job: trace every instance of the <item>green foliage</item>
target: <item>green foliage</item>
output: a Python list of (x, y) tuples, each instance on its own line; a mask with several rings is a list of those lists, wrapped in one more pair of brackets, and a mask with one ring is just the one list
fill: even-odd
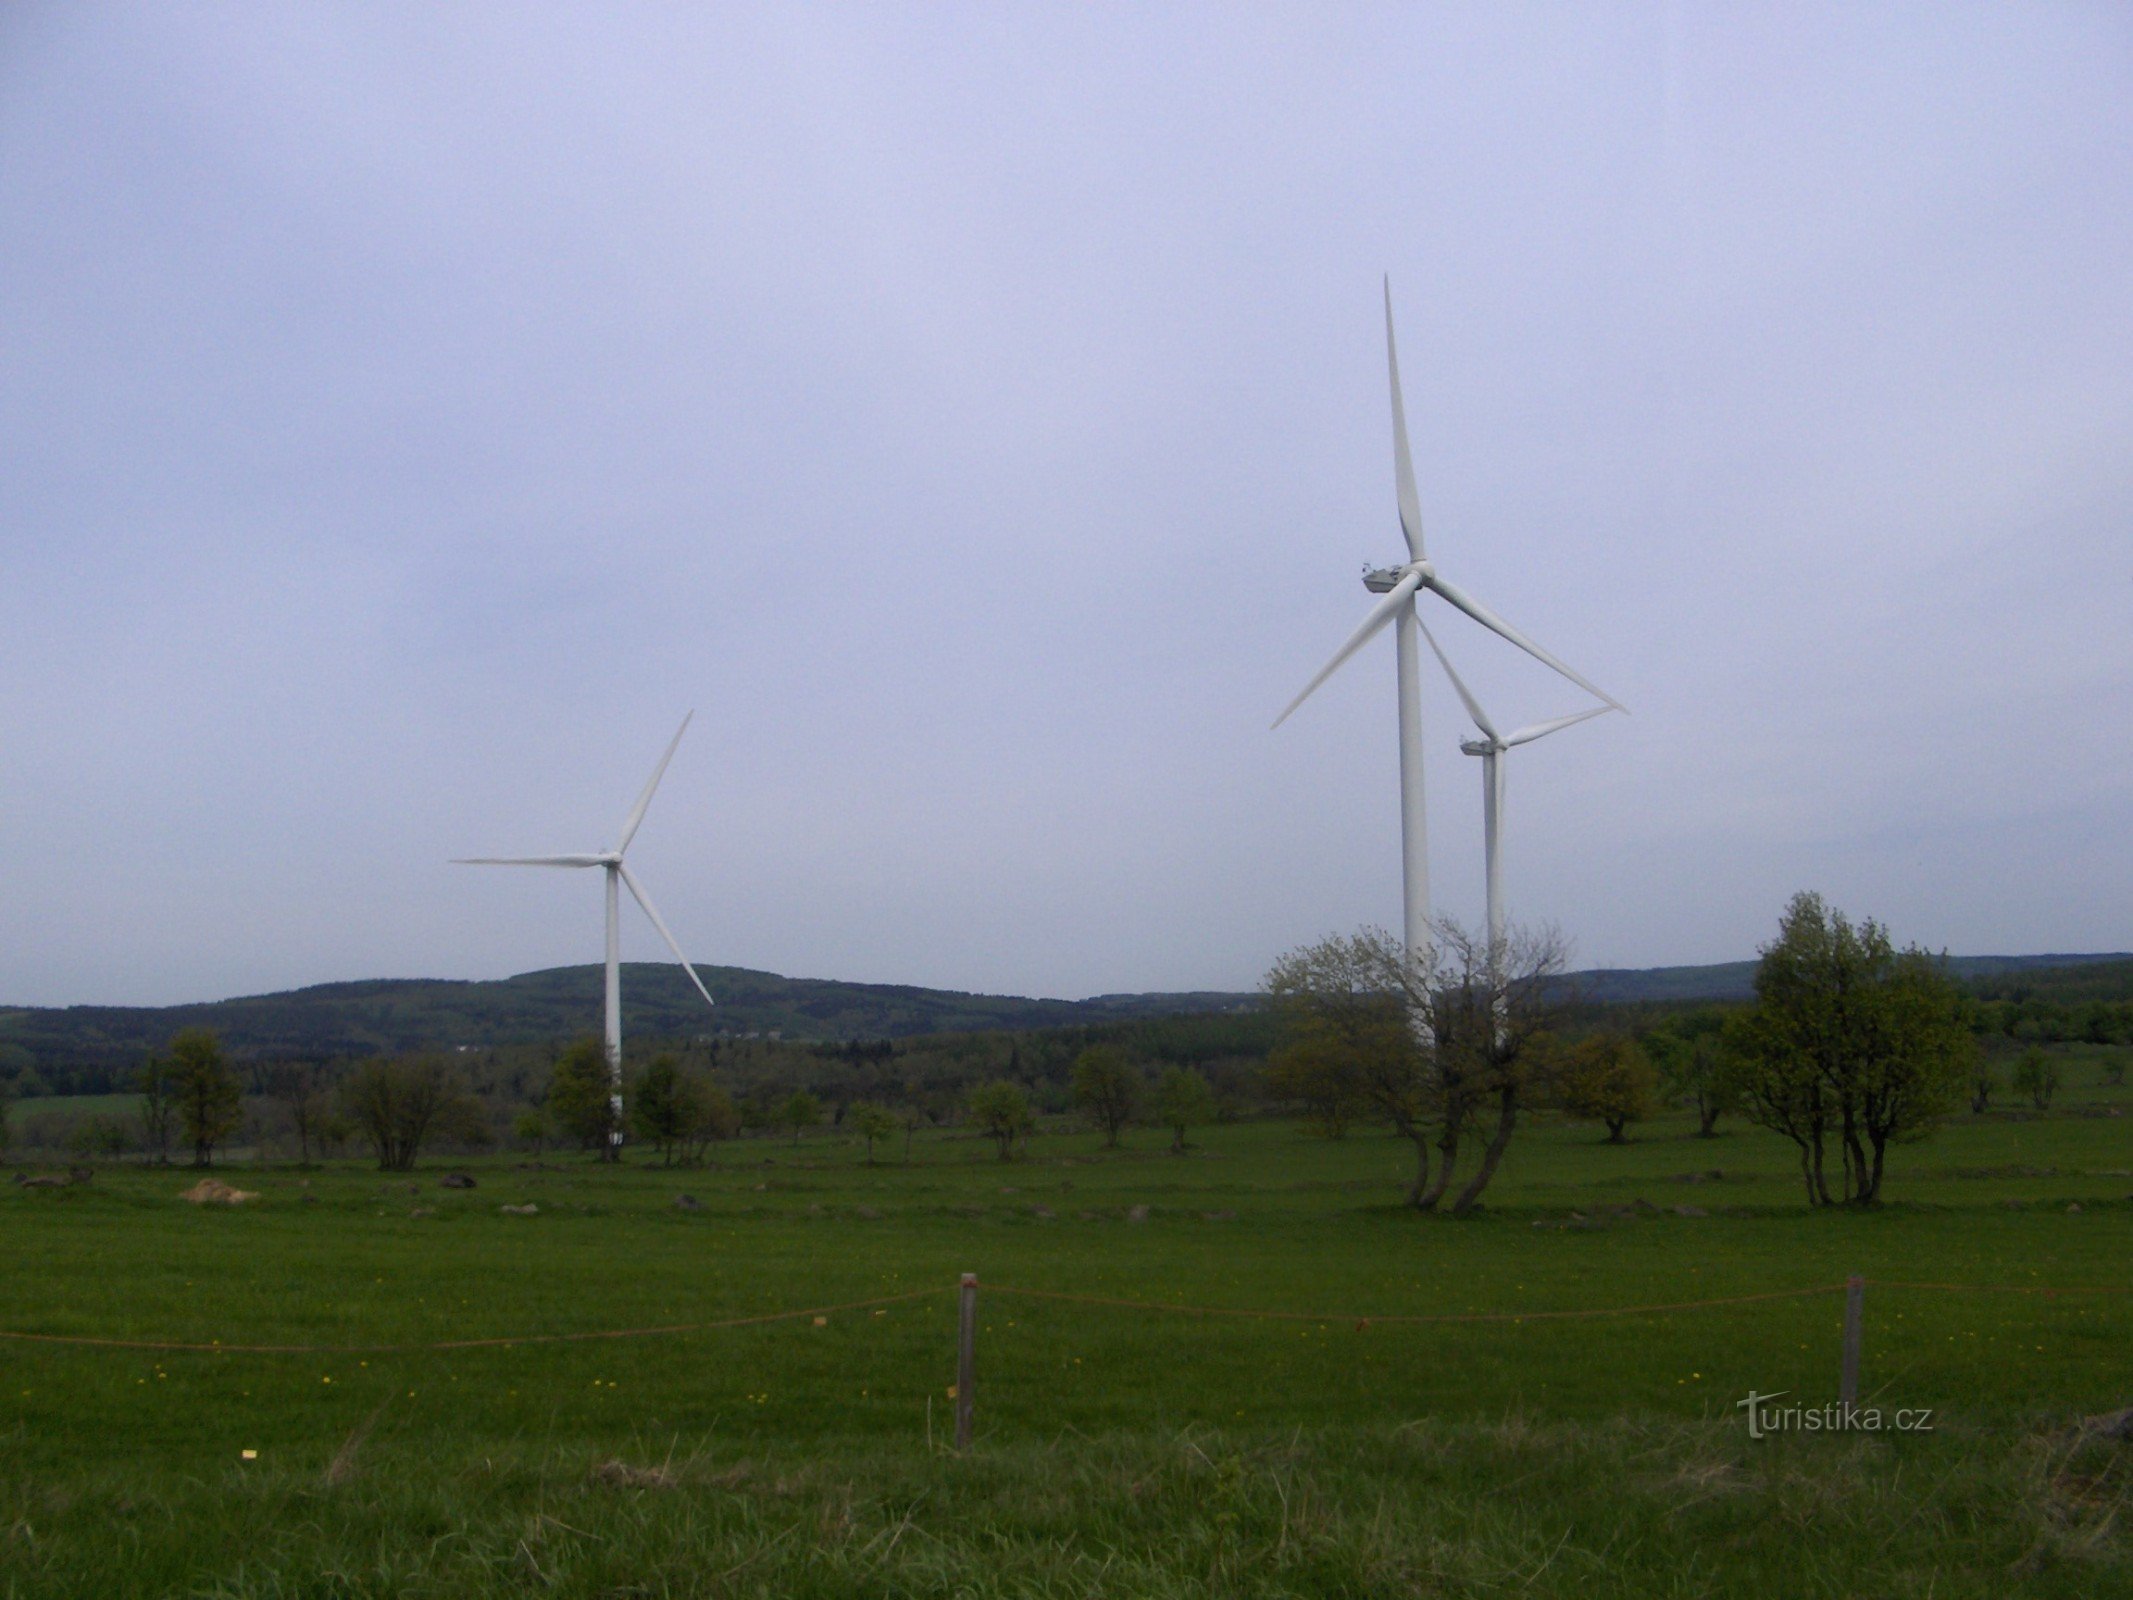
[(1608, 1143), (1626, 1144), (1626, 1124), (1647, 1119), (1654, 1111), (1658, 1077), (1648, 1056), (1635, 1039), (1620, 1031), (1604, 1030), (1581, 1039), (1563, 1052), (1557, 1071), (1558, 1093), (1563, 1107), (1573, 1115), (1602, 1122), (1608, 1128)]
[(537, 1153), (545, 1150), (556, 1132), (555, 1123), (545, 1105), (529, 1105), (518, 1111), (513, 1120), (512, 1137), (521, 1148)]
[(108, 1114), (93, 1113), (76, 1122), (67, 1134), (66, 1147), (70, 1154), (86, 1159), (118, 1157), (129, 1153), (135, 1146), (133, 1131), (122, 1118)]
[(684, 1074), (672, 1053), (663, 1053), (655, 1057), (634, 1084), (630, 1100), (630, 1117), (634, 1132), (660, 1152), (663, 1164), (671, 1165), (704, 1114), (704, 1084), (695, 1074)]
[(242, 1094), (239, 1082), (227, 1065), (217, 1035), (205, 1029), (188, 1029), (177, 1034), (170, 1043), (164, 1082), (186, 1141), (193, 1146), (195, 1166), (210, 1165), (214, 1151), (242, 1122)]
[(1344, 1139), (1350, 1122), (1364, 1104), (1361, 1077), (1356, 1061), (1332, 1038), (1311, 1033), (1280, 1046), (1268, 1059), (1263, 1081), (1264, 1090), (1270, 1101), (1299, 1109), (1312, 1133), (1331, 1140)]
[(971, 1090), (966, 1101), (967, 1110), (974, 1124), (996, 1143), (1000, 1161), (1012, 1160), (1016, 1141), (1027, 1139), (1034, 1128), (1034, 1118), (1026, 1092), (1020, 1084), (1006, 1079), (997, 1079)]
[(1074, 1102), (1088, 1113), (1095, 1125), (1105, 1134), (1107, 1147), (1116, 1148), (1122, 1130), (1131, 1122), (1138, 1108), (1143, 1082), (1142, 1076), (1121, 1048), (1111, 1045), (1095, 1045), (1082, 1050), (1074, 1060), (1071, 1079)]
[(553, 1067), (546, 1098), (548, 1112), (563, 1135), (584, 1149), (598, 1152), (603, 1160), (616, 1160), (620, 1127), (613, 1103), (615, 1092), (603, 1042), (597, 1036), (581, 1035), (560, 1053)]
[(2042, 1050), (2034, 1047), (2023, 1052), (2014, 1069), (2012, 1076), (2013, 1088), (2029, 1097), (2034, 1108), (2038, 1110), (2048, 1109), (2060, 1085), (2061, 1073), (2057, 1063)]
[(1190, 1067), (1174, 1066), (1164, 1071), (1157, 1083), (1154, 1098), (1154, 1111), (1159, 1124), (1172, 1130), (1171, 1153), (1182, 1154), (1187, 1147), (1186, 1136), (1189, 1129), (1212, 1121), (1215, 1115), (1214, 1096), (1204, 1075)]
[(865, 1143), (867, 1165), (874, 1165), (874, 1150), (877, 1142), (894, 1136), (902, 1127), (901, 1120), (884, 1107), (870, 1103), (862, 1103), (851, 1108), (845, 1120)]
[(1700, 1137), (1715, 1137), (1718, 1118), (1738, 1109), (1737, 1067), (1726, 1046), (1726, 1024), (1738, 1011), (1737, 1007), (1711, 1006), (1680, 1013), (1647, 1030), (1640, 1041), (1651, 1060), (1667, 1095), (1675, 1101), (1688, 1104), (1696, 1113)]
[[(1879, 1197), (1889, 1145), (1923, 1136), (1940, 1122), (1969, 1081), (1977, 1043), (1963, 1020), (1961, 996), (1935, 960), (1916, 947), (1897, 953), (1882, 926), (1870, 920), (1856, 926), (1812, 893), (1801, 893), (1787, 907), (1777, 939), (1764, 949), (1757, 977), (1758, 1003), (1735, 1030), (1743, 1108), (1751, 1119), (1794, 1140), (1810, 1204), (1871, 1204)], [(1831, 1193), (1826, 1153), (1833, 1142), (1842, 1160), (1839, 1188)]]
[(825, 1111), (820, 1098), (806, 1089), (795, 1091), (784, 1100), (778, 1112), (778, 1124), (791, 1132), (793, 1144), (797, 1146), (804, 1131), (820, 1125), (825, 1119)]

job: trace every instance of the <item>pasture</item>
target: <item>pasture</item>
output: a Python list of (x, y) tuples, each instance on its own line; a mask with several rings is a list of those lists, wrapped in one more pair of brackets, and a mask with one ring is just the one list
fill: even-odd
[[(1787, 1143), (1734, 1122), (1714, 1141), (1663, 1118), (1622, 1148), (1560, 1121), (1524, 1128), (1479, 1219), (1415, 1218), (1397, 1204), (1410, 1152), (1369, 1127), (1328, 1142), (1276, 1121), (1206, 1128), (1182, 1158), (1146, 1129), (1112, 1152), (1086, 1133), (1046, 1131), (1008, 1165), (982, 1140), (936, 1133), (868, 1168), (850, 1139), (742, 1140), (701, 1170), (498, 1156), (463, 1165), (477, 1189), (441, 1188), (442, 1162), (393, 1176), (360, 1165), (231, 1167), (220, 1174), (261, 1197), (233, 1210), (180, 1204), (189, 1171), (106, 1167), (86, 1186), (0, 1190), (0, 1326), (17, 1334), (323, 1349), (265, 1354), (0, 1340), (0, 1594), (58, 1595), (1213, 1594), (2133, 1594), (2125, 1532), (2133, 1447), (2066, 1432), (2076, 1418), (2133, 1404), (2133, 1119), (2133, 1093), (2081, 1075), (2048, 1117), (1966, 1117), (1895, 1156), (1889, 1205), (1864, 1215), (1807, 1211)], [(1816, 1405), (1836, 1396), (1842, 1295), (1743, 1298), (1832, 1285), (1867, 1275), (1864, 1397), (1876, 1407), (1932, 1408), (1931, 1432), (1749, 1438), (1737, 1401), (1754, 1390)], [(976, 1448), (950, 1452), (957, 1274), (980, 1274)], [(648, 1329), (883, 1300), (754, 1326), (548, 1342), (540, 1336)], [(1524, 1314), (1735, 1301), (1580, 1320)], [(1388, 1317), (1502, 1314), (1510, 1319), (1403, 1324)]]

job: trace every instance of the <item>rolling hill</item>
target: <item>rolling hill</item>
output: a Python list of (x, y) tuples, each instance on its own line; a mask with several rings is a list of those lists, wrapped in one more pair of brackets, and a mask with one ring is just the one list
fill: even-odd
[[(418, 1049), (539, 1044), (597, 1029), (601, 1007), (601, 968), (577, 965), (489, 981), (383, 979), (323, 984), (287, 992), (165, 1007), (0, 1008), (0, 1075), (58, 1068), (107, 1070), (131, 1066), (188, 1026), (214, 1029), (238, 1058), (318, 1059)], [(708, 1012), (677, 968), (669, 964), (627, 963), (625, 971), (626, 1023), (631, 1037), (672, 1039), (714, 1033), (828, 1040), (1069, 1026), (1253, 1007), (1258, 996), (1239, 992), (1108, 994), (1072, 1001), (787, 977), (745, 968), (699, 968), (720, 1009)], [(2027, 990), (2122, 994), (2133, 988), (2133, 955), (2053, 955), (1954, 957), (1955, 973), (1986, 994)], [(1585, 1000), (1596, 1003), (1688, 1003), (1747, 998), (1755, 963), (1744, 961), (1698, 966), (1591, 970), (1570, 975)]]

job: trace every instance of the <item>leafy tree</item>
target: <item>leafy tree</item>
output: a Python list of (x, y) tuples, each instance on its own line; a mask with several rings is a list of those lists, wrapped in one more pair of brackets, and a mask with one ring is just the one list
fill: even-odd
[[(1812, 893), (1801, 893), (1788, 905), (1776, 940), (1763, 948), (1756, 976), (1757, 1003), (1737, 1027), (1743, 1107), (1749, 1118), (1794, 1140), (1810, 1205), (1870, 1205), (1879, 1198), (1889, 1145), (1925, 1136), (1948, 1113), (1969, 1080), (1977, 1041), (1962, 1021), (1961, 998), (1939, 962), (1915, 947), (1897, 953), (1883, 928), (1871, 920), (1855, 925)], [(1832, 1194), (1827, 1151), (1835, 1143), (1841, 1164), (1836, 1192)]]
[(997, 1079), (972, 1089), (967, 1098), (967, 1108), (974, 1123), (997, 1144), (1000, 1161), (1011, 1161), (1016, 1140), (1027, 1138), (1034, 1128), (1034, 1119), (1026, 1093), (1020, 1084), (1006, 1079)]
[(1469, 1214), (1492, 1179), (1532, 1087), (1542, 1039), (1562, 1002), (1552, 981), (1564, 965), (1566, 947), (1552, 930), (1514, 930), (1497, 947), (1449, 919), (1438, 919), (1426, 959), (1410, 960), (1402, 942), (1380, 928), (1326, 939), (1282, 957), (1266, 977), (1269, 1009), (1287, 1040), (1330, 1049), (1352, 1064), (1360, 1097), (1414, 1147), (1417, 1167), (1406, 1198), (1417, 1210), (1433, 1210), (1453, 1181), (1463, 1135), (1495, 1117), (1479, 1166), (1451, 1206), (1456, 1216)]
[(513, 1122), (513, 1137), (520, 1145), (537, 1153), (545, 1150), (555, 1131), (554, 1123), (546, 1107), (541, 1105), (531, 1105), (519, 1110)]
[(1212, 1121), (1215, 1114), (1214, 1095), (1204, 1075), (1189, 1067), (1171, 1066), (1162, 1073), (1155, 1091), (1155, 1111), (1160, 1124), (1173, 1130), (1170, 1154), (1183, 1154), (1186, 1148), (1186, 1133), (1190, 1127)]
[(803, 1131), (822, 1124), (825, 1115), (821, 1100), (809, 1090), (801, 1089), (793, 1092), (782, 1104), (779, 1114), (779, 1124), (791, 1130), (793, 1144), (797, 1148)]
[(695, 1118), (689, 1127), (685, 1140), (688, 1161), (692, 1164), (702, 1164), (711, 1143), (733, 1138), (740, 1130), (740, 1116), (732, 1098), (725, 1089), (707, 1077), (699, 1076), (695, 1080), (699, 1086)]
[(75, 1123), (68, 1131), (65, 1143), (69, 1153), (84, 1159), (123, 1156), (133, 1147), (133, 1139), (126, 1123), (118, 1117), (101, 1114), (91, 1114)]
[(874, 1147), (877, 1140), (893, 1137), (899, 1129), (899, 1118), (883, 1107), (870, 1103), (862, 1103), (853, 1107), (848, 1115), (848, 1122), (865, 1142), (867, 1165), (874, 1165)]
[(1724, 1045), (1727, 1010), (1711, 1006), (1669, 1020), (1650, 1031), (1642, 1042), (1669, 1096), (1688, 1103), (1698, 1116), (1698, 1137), (1714, 1138), (1719, 1117), (1738, 1108), (1735, 1070)]
[(582, 1036), (564, 1049), (554, 1064), (546, 1101), (550, 1115), (565, 1136), (577, 1142), (581, 1148), (598, 1151), (601, 1161), (619, 1161), (620, 1121), (604, 1045), (597, 1036)]
[(1604, 1030), (1586, 1037), (1565, 1051), (1558, 1081), (1562, 1103), (1574, 1115), (1602, 1121), (1609, 1130), (1608, 1143), (1626, 1144), (1625, 1124), (1647, 1118), (1653, 1109), (1657, 1076), (1647, 1055), (1632, 1036), (1618, 1031)]
[(240, 1126), (243, 1118), (241, 1085), (226, 1063), (217, 1035), (206, 1029), (186, 1029), (174, 1036), (170, 1044), (170, 1059), (166, 1067), (168, 1091), (187, 1142), (193, 1146), (195, 1167), (210, 1166), (213, 1149)]
[(1106, 1136), (1106, 1147), (1116, 1148), (1122, 1131), (1136, 1114), (1142, 1088), (1142, 1076), (1129, 1060), (1123, 1050), (1113, 1045), (1093, 1045), (1078, 1053), (1070, 1070), (1074, 1102), (1086, 1110)]
[(1358, 1065), (1332, 1038), (1308, 1036), (1284, 1044), (1269, 1056), (1263, 1082), (1268, 1097), (1301, 1107), (1310, 1130), (1331, 1141), (1345, 1138), (1349, 1123), (1363, 1102)]
[(677, 1154), (683, 1151), (705, 1113), (703, 1079), (682, 1071), (674, 1054), (664, 1053), (656, 1056), (635, 1083), (630, 1118), (635, 1131), (661, 1153), (662, 1164), (671, 1166)]
[(373, 1148), (381, 1171), (411, 1171), (424, 1142), (441, 1126), (465, 1120), (467, 1097), (441, 1056), (421, 1055), (401, 1058), (372, 1058), (361, 1063), (342, 1082), (340, 1092), (342, 1108), (359, 1133)]
[(168, 1165), (170, 1144), (176, 1118), (174, 1087), (170, 1065), (151, 1054), (138, 1071), (136, 1082), (142, 1097), (141, 1119), (144, 1133), (144, 1146), (159, 1165)]
[(2028, 1095), (2035, 1110), (2047, 1110), (2060, 1084), (2061, 1076), (2057, 1063), (2042, 1050), (2034, 1047), (2025, 1051), (2018, 1060), (2012, 1076), (2013, 1086), (2017, 1091)]

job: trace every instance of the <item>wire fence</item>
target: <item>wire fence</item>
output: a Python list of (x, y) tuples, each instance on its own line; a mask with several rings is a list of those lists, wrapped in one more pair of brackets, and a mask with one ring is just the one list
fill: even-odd
[[(1613, 1319), (1677, 1314), (1717, 1308), (1828, 1296), (1869, 1287), (1908, 1291), (2056, 1296), (2133, 1294), (2133, 1285), (2043, 1285), (1965, 1284), (1860, 1277), (1843, 1281), (1700, 1299), (1590, 1307), (1434, 1313), (1327, 1312), (1154, 1301), (989, 1283), (987, 1294), (1154, 1314), (1363, 1327), (1492, 1324)], [(345, 1344), (162, 1340), (0, 1329), (0, 1340), (59, 1346), (226, 1354), (355, 1356), (434, 1353), (491, 1348), (668, 1337), (757, 1326), (885, 1308), (975, 1288), (975, 1280), (875, 1297), (710, 1320), (637, 1327), (487, 1336), (443, 1340)]]

